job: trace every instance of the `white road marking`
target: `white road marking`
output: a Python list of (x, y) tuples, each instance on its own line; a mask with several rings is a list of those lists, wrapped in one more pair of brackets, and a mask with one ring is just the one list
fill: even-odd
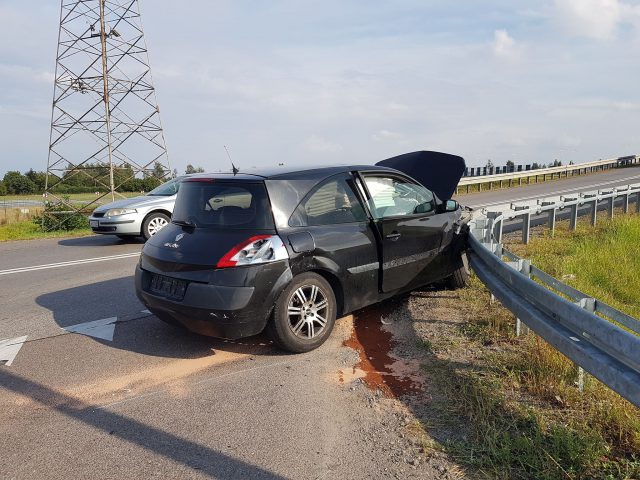
[(625, 178), (602, 183), (598, 183), (572, 188), (573, 189), (560, 190), (553, 192), (546, 192), (521, 198), (513, 199), (508, 199), (497, 202), (490, 203), (476, 204), (470, 203), (469, 206), (478, 208), (499, 205), (548, 197), (555, 196), (568, 193), (572, 193), (596, 189), (596, 188), (614, 184), (625, 185), (626, 182), (631, 183), (630, 180), (636, 179), (640, 178), (640, 175), (636, 175)]
[(28, 336), (22, 336), (17, 338), (2, 340), (0, 342), (0, 365), (10, 366), (14, 360)]
[(62, 328), (64, 330), (71, 333), (76, 333), (113, 342), (113, 338), (116, 324), (118, 317), (107, 318), (88, 322)]
[(139, 256), (140, 252), (131, 253), (84, 259), (48, 264), (27, 267), (23, 267), (4, 270), (0, 270), (0, 276), (33, 271), (64, 267), (84, 264), (129, 258)]

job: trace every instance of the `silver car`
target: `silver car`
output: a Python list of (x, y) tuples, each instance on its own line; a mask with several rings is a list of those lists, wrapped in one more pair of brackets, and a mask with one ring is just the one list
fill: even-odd
[(103, 205), (95, 209), (89, 218), (90, 226), (94, 233), (113, 235), (125, 239), (137, 236), (141, 236), (148, 239), (169, 223), (173, 210), (180, 182), (185, 177), (182, 176), (165, 183), (145, 195), (117, 201)]

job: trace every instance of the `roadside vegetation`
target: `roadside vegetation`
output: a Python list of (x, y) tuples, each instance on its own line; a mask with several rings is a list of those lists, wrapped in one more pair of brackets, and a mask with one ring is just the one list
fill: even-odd
[[(436, 447), (432, 442), (425, 443), (425, 451), (435, 448), (444, 448), (455, 460), (488, 478), (509, 479), (640, 479), (640, 415), (637, 408), (593, 378), (586, 375), (584, 392), (577, 390), (577, 367), (532, 332), (516, 338), (514, 316), (497, 302), (490, 303), (490, 293), (474, 275), (469, 285), (454, 296), (445, 296), (435, 293), (425, 306), (443, 316), (434, 335), (420, 339), (419, 344), (430, 354), (423, 366), (433, 398), (432, 408), (440, 414), (440, 422), (453, 433)], [(428, 432), (432, 419), (426, 416), (423, 428)]]
[[(433, 408), (441, 414), (442, 422), (456, 433), (438, 443), (459, 462), (489, 478), (510, 479), (640, 479), (640, 410), (591, 376), (585, 374), (584, 391), (577, 388), (578, 370), (574, 364), (532, 332), (515, 337), (515, 316), (496, 301), (492, 303), (490, 293), (476, 277), (472, 276), (469, 286), (450, 296), (436, 293), (422, 297), (427, 303), (421, 307), (431, 321), (438, 321), (438, 327), (419, 339), (419, 346), (429, 353), (423, 366), (433, 397)], [(560, 226), (552, 238), (547, 232), (533, 239), (529, 245), (514, 244), (508, 247), (549, 273), (635, 317), (640, 317), (640, 258), (635, 252), (640, 242), (640, 216), (619, 216), (613, 220), (598, 219), (599, 225), (594, 228), (583, 222), (574, 233)], [(428, 432), (430, 419), (426, 416), (423, 428)], [(429, 442), (424, 449), (440, 448)]]
[(534, 237), (528, 245), (515, 244), (508, 247), (523, 258), (531, 258), (534, 264), (546, 272), (579, 290), (601, 300), (610, 305), (636, 318), (640, 318), (640, 256), (637, 252), (640, 241), (640, 215), (619, 215), (612, 220), (599, 218), (596, 228), (581, 222), (576, 231), (572, 232), (565, 228), (558, 228), (553, 238), (547, 230), (540, 237)]

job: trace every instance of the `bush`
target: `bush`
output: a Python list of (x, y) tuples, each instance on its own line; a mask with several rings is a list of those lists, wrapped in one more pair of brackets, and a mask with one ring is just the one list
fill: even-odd
[(0, 196), (4, 196), (8, 193), (5, 185), (3, 181), (1, 179), (0, 182)]
[(9, 194), (28, 194), (36, 192), (37, 188), (36, 184), (18, 171), (9, 171), (4, 175), (3, 182)]
[[(41, 225), (44, 231), (62, 230), (66, 231), (89, 228), (87, 217), (80, 213), (70, 211), (70, 207), (62, 203), (58, 203), (54, 204), (50, 202), (46, 202), (44, 211), (42, 215), (35, 216), (33, 219), (34, 224)], [(69, 197), (65, 197), (65, 201), (69, 201)]]

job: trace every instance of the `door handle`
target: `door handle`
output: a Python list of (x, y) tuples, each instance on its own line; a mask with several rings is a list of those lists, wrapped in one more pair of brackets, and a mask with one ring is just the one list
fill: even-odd
[(390, 234), (386, 235), (385, 239), (386, 238), (389, 239), (393, 241), (396, 241), (401, 235), (399, 232), (395, 231)]

